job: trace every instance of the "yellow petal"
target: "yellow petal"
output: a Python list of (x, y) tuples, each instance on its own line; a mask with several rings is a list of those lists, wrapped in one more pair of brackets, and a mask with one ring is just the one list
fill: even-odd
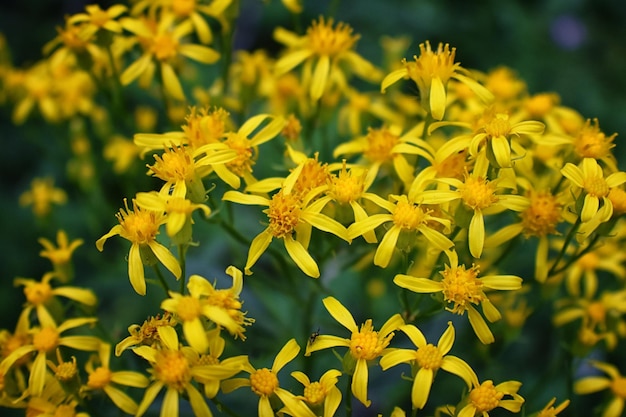
[(400, 227), (394, 224), (385, 234), (381, 240), (375, 253), (374, 260), (374, 264), (383, 268), (386, 268), (391, 260), (393, 254), (396, 247), (397, 241), (401, 231)]
[(146, 295), (146, 287), (143, 264), (141, 260), (140, 252), (138, 244), (133, 244), (130, 249), (128, 259), (128, 271), (130, 282), (134, 290), (140, 295)]
[(304, 247), (301, 243), (296, 240), (295, 241), (291, 235), (286, 235), (283, 239), (285, 247), (291, 258), (302, 271), (309, 276), (315, 278), (319, 278), (320, 274), (317, 264), (313, 258)]
[(411, 396), (412, 400), (413, 408), (422, 409), (425, 405), (429, 395), (432, 386), (433, 378), (433, 373), (432, 369), (426, 368), (420, 368), (416, 376), (412, 386), (412, 391)]
[(356, 334), (358, 331), (358, 327), (352, 315), (348, 309), (339, 302), (335, 297), (329, 296), (322, 300), (325, 307), (329, 313), (335, 320), (341, 324), (351, 332)]
[(367, 362), (363, 359), (358, 359), (356, 365), (355, 371), (353, 377), (351, 388), (353, 394), (361, 403), (367, 407), (371, 404), (371, 401), (367, 399), (368, 370)]
[(397, 285), (403, 288), (409, 289), (411, 291), (419, 293), (428, 293), (439, 292), (443, 290), (443, 287), (441, 282), (431, 280), (426, 278), (422, 278), (414, 277), (409, 275), (397, 274), (394, 279), (393, 282)]
[(163, 86), (168, 95), (173, 98), (177, 100), (184, 101), (185, 97), (182, 86), (172, 66), (168, 63), (162, 62), (161, 65), (161, 71)]
[(271, 368), (272, 372), (277, 373), (282, 369), (285, 365), (296, 357), (300, 351), (300, 347), (295, 339), (292, 338), (283, 346), (277, 355), (275, 359)]
[(165, 394), (161, 408), (160, 417), (179, 417), (179, 405), (178, 392), (176, 389), (168, 387)]
[(310, 92), (311, 98), (316, 101), (320, 99), (323, 94), (326, 87), (330, 66), (330, 58), (326, 55), (322, 55), (316, 65), (313, 74), (311, 81), (311, 85)]
[(178, 279), (181, 277), (182, 272), (181, 267), (176, 257), (164, 246), (155, 241), (151, 241), (148, 245), (154, 254), (165, 267)]
[(394, 71), (389, 74), (385, 76), (381, 83), (381, 92), (384, 93), (388, 87), (394, 84), (401, 79), (408, 76), (408, 72), (406, 68), (402, 68)]
[(211, 48), (205, 46), (194, 44), (186, 44), (179, 47), (179, 53), (193, 60), (206, 64), (210, 64), (214, 63), (219, 60), (220, 56), (218, 52)]
[(250, 246), (245, 267), (245, 271), (246, 275), (250, 275), (251, 273), (250, 269), (256, 262), (270, 244), (273, 237), (271, 233), (266, 229), (254, 238)]
[(435, 120), (439, 120), (443, 119), (445, 111), (446, 105), (446, 92), (445, 87), (440, 77), (434, 77), (432, 80), (430, 92), (430, 100), (429, 102), (431, 115)]
[(469, 250), (473, 257), (478, 258), (482, 255), (483, 248), (484, 246), (485, 232), (483, 215), (481, 210), (475, 210), (470, 222), (468, 234), (469, 234)]
[(470, 323), (475, 333), (483, 344), (490, 344), (495, 341), (494, 337), (491, 331), (483, 318), (477, 310), (476, 311), (471, 305), (467, 310)]

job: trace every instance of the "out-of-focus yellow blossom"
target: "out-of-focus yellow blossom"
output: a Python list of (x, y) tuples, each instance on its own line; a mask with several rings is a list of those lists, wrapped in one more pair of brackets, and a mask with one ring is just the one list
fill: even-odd
[(592, 120), (587, 119), (584, 125), (574, 138), (574, 150), (580, 158), (592, 158), (604, 162), (613, 170), (617, 170), (617, 165), (612, 150), (615, 147), (614, 140), (618, 133), (608, 136), (600, 130), (598, 118)]
[(530, 417), (557, 417), (564, 409), (568, 407), (570, 403), (569, 399), (562, 401), (558, 406), (554, 407), (556, 401), (556, 397), (553, 397), (546, 405), (544, 408), (536, 413), (530, 414)]
[(57, 188), (54, 185), (54, 180), (50, 177), (43, 178), (34, 178), (31, 182), (31, 186), (30, 190), (23, 192), (19, 198), (19, 204), (22, 206), (32, 206), (32, 210), (35, 215), (39, 217), (44, 217), (50, 213), (53, 204), (57, 204), (61, 205), (66, 203), (67, 199), (67, 195), (63, 189)]
[(71, 263), (71, 259), (74, 251), (85, 242), (81, 239), (76, 239), (70, 242), (66, 232), (61, 229), (57, 231), (56, 239), (58, 247), (57, 247), (49, 240), (45, 238), (39, 238), (38, 242), (45, 248), (40, 251), (39, 255), (50, 260), (54, 269), (55, 277), (64, 283), (72, 280), (73, 276), (73, 271)]
[(452, 322), (448, 322), (448, 327), (439, 340), (436, 346), (427, 342), (425, 337), (419, 329), (411, 324), (403, 325), (398, 329), (406, 334), (417, 349), (389, 348), (379, 362), (383, 370), (402, 363), (410, 363), (412, 370), (413, 380), (411, 396), (413, 409), (423, 409), (427, 401), (438, 369), (460, 376), (466, 383), (468, 388), (478, 385), (478, 378), (470, 366), (462, 359), (448, 354), (454, 344), (455, 332)]
[(581, 395), (589, 394), (605, 390), (610, 390), (611, 399), (603, 407), (602, 417), (618, 417), (622, 415), (626, 401), (626, 377), (621, 374), (618, 368), (614, 365), (609, 363), (597, 361), (588, 361), (592, 366), (606, 374), (606, 376), (588, 376), (580, 379), (574, 383), (574, 392)]
[(68, 19), (68, 24), (74, 25), (84, 23), (79, 34), (80, 38), (86, 40), (92, 38), (99, 30), (104, 30), (118, 34), (122, 32), (122, 25), (116, 19), (121, 15), (127, 11), (127, 7), (121, 4), (115, 4), (106, 10), (102, 10), (99, 5), (95, 4), (85, 6), (86, 13), (79, 13), (72, 16)]
[(520, 98), (526, 91), (527, 87), (525, 82), (519, 78), (515, 71), (505, 66), (498, 66), (486, 74), (484, 85), (493, 94), (496, 102), (501, 103), (508, 103), (513, 102)]
[(135, 414), (136, 417), (141, 417), (153, 402), (160, 391), (165, 387), (166, 390), (161, 407), (161, 416), (179, 417), (179, 397), (187, 398), (195, 415), (206, 417), (212, 415), (202, 395), (195, 385), (193, 381), (213, 379), (222, 380), (236, 374), (241, 369), (228, 367), (222, 364), (212, 365), (205, 365), (193, 360), (196, 354), (190, 347), (180, 346), (176, 331), (171, 327), (157, 327), (162, 346), (158, 349), (144, 345), (133, 349), (134, 353), (148, 361), (151, 365), (153, 382), (146, 390)]
[(32, 342), (16, 349), (0, 362), (0, 373), (4, 374), (21, 358), (28, 354), (36, 352), (36, 355), (31, 367), (28, 383), (30, 393), (35, 396), (39, 395), (43, 392), (45, 384), (47, 371), (46, 366), (46, 358), (48, 354), (54, 351), (60, 346), (64, 346), (74, 349), (84, 351), (97, 351), (102, 343), (97, 337), (93, 336), (69, 335), (61, 335), (67, 331), (88, 324), (92, 324), (96, 322), (97, 318), (76, 318), (68, 319), (57, 326), (55, 322), (47, 320), (45, 318), (40, 327), (32, 329)]
[(340, 133), (347, 131), (350, 135), (357, 135), (361, 133), (363, 128), (364, 120), (368, 121), (367, 125), (373, 124), (372, 116), (390, 125), (396, 125), (400, 126), (404, 124), (404, 118), (384, 101), (374, 93), (367, 93), (348, 87), (345, 93), (348, 102), (339, 110), (338, 129)]
[(468, 394), (468, 402), (464, 406), (459, 405), (455, 415), (459, 417), (473, 417), (479, 415), (483, 417), (489, 417), (489, 412), (499, 407), (507, 410), (513, 413), (519, 413), (524, 402), (524, 398), (517, 393), (522, 384), (517, 381), (506, 381), (494, 386), (493, 380), (488, 380), (474, 387)]
[[(432, 210), (410, 201), (406, 195), (391, 195), (390, 198), (396, 202), (385, 200), (375, 195), (371, 195), (367, 198), (380, 207), (388, 211), (388, 213), (373, 214), (363, 220), (359, 220), (348, 227), (348, 238), (353, 239), (366, 233), (390, 221), (394, 224), (386, 230), (377, 248), (374, 258), (374, 264), (383, 268), (387, 267), (400, 240), (401, 234), (409, 234), (411, 244), (415, 244), (415, 236), (419, 234), (424, 236), (428, 244), (440, 252), (449, 249), (455, 245), (448, 237), (433, 228), (433, 224), (442, 226), (449, 231), (451, 225), (449, 220), (432, 215)], [(404, 250), (406, 248), (398, 248)]]
[(605, 178), (602, 167), (598, 163), (596, 159), (590, 158), (584, 158), (578, 167), (571, 163), (567, 163), (561, 170), (562, 175), (571, 181), (573, 186), (582, 190), (579, 198), (584, 196), (584, 200), (581, 209), (576, 211), (579, 215), (580, 219), (583, 223), (588, 222), (597, 214), (602, 213), (601, 217), (605, 222), (610, 218), (613, 212), (612, 202), (608, 197), (611, 188), (618, 187), (626, 182), (626, 173), (621, 171), (612, 173)]
[(110, 362), (111, 344), (103, 343), (98, 351), (98, 355), (90, 358), (85, 367), (88, 374), (88, 378), (86, 383), (82, 388), (82, 393), (91, 393), (95, 391), (102, 390), (119, 409), (129, 414), (135, 414), (137, 410), (137, 404), (131, 397), (116, 386), (117, 385), (140, 388), (144, 388), (148, 386), (149, 382), (148, 378), (139, 372), (122, 370), (123, 371), (114, 371), (110, 369)]
[(445, 266), (445, 270), (440, 272), (443, 278), (439, 281), (402, 274), (397, 274), (394, 279), (394, 284), (418, 293), (433, 293), (442, 292), (444, 304), (454, 303), (452, 307), (446, 307), (446, 310), (456, 314), (462, 315), (467, 311), (470, 323), (476, 334), (483, 344), (489, 344), (495, 341), (494, 336), (483, 318), (473, 305), (481, 305), (485, 316), (491, 323), (501, 319), (501, 314), (491, 302), (484, 291), (489, 289), (502, 290), (517, 290), (521, 288), (522, 278), (512, 275), (491, 275), (479, 277), (479, 265), (473, 265), (468, 269), (463, 265), (459, 265), (458, 256), (454, 250), (445, 251), (450, 263)]
[(114, 135), (107, 143), (103, 151), (103, 155), (105, 159), (111, 161), (113, 164), (113, 171), (117, 174), (121, 174), (127, 172), (132, 165), (138, 158), (141, 149), (131, 141), (123, 137), (124, 136)]
[[(318, 381), (311, 382), (308, 376), (300, 371), (291, 372), (291, 376), (304, 385), (304, 390), (303, 395), (296, 397), (302, 400), (314, 411), (316, 415), (324, 417), (330, 417), (334, 416), (341, 402), (342, 397), (341, 392), (336, 386), (341, 372), (335, 369), (330, 369), (323, 374)], [(285, 412), (289, 414), (288, 410)]]
[(455, 61), (456, 48), (452, 48), (447, 44), (439, 43), (436, 52), (432, 50), (430, 42), (420, 44), (420, 56), (414, 56), (415, 62), (409, 62), (405, 59), (403, 60), (404, 68), (392, 71), (382, 80), (381, 91), (385, 92), (387, 88), (401, 79), (408, 77), (414, 81), (419, 89), (419, 94), (422, 107), (428, 111), (435, 120), (443, 119), (446, 107), (446, 85), (450, 79), (465, 83), (483, 102), (490, 102), (493, 98), (493, 94), (475, 80), (470, 72)]
[(242, 387), (250, 387), (252, 391), (259, 396), (258, 411), (258, 417), (275, 417), (270, 400), (274, 396), (278, 398), (294, 417), (315, 417), (315, 414), (308, 409), (298, 397), (280, 386), (278, 377), (278, 373), (285, 365), (293, 360), (300, 353), (300, 348), (295, 339), (290, 339), (281, 349), (274, 359), (271, 368), (254, 368), (249, 362), (245, 364), (243, 371), (249, 374), (249, 378), (234, 378), (228, 379), (222, 382), (222, 389), (226, 394)]
[(368, 377), (368, 364), (380, 357), (388, 346), (396, 330), (405, 323), (400, 314), (395, 314), (385, 322), (379, 331), (374, 331), (371, 318), (367, 320), (359, 328), (349, 310), (336, 299), (330, 295), (322, 300), (325, 307), (331, 316), (339, 323), (351, 332), (350, 339), (327, 335), (319, 335), (313, 342), (308, 344), (305, 355), (307, 356), (316, 351), (340, 346), (349, 348), (345, 361), (349, 357), (348, 362), (352, 371), (351, 392), (364, 406), (369, 406), (371, 402), (367, 397)]
[(181, 101), (185, 100), (185, 93), (173, 65), (176, 60), (183, 56), (205, 64), (211, 64), (217, 61), (221, 55), (210, 47), (184, 42), (185, 37), (194, 29), (190, 21), (186, 21), (173, 27), (174, 15), (165, 15), (153, 25), (149, 21), (130, 18), (123, 19), (122, 24), (125, 29), (136, 35), (144, 50), (142, 56), (128, 66), (120, 76), (120, 80), (123, 85), (127, 85), (143, 75), (147, 79), (146, 83), (152, 80), (154, 71), (155, 61), (160, 73), (162, 85), (168, 96)]
[(16, 278), (13, 284), (24, 286), (24, 292), (27, 302), (24, 308), (25, 314), (29, 314), (34, 308), (40, 323), (49, 323), (55, 321), (47, 307), (55, 297), (59, 296), (67, 298), (88, 306), (94, 306), (97, 302), (97, 298), (92, 290), (77, 287), (67, 286), (63, 286), (54, 288), (50, 285), (50, 281), (57, 276), (53, 272), (48, 272), (42, 277), (41, 281), (25, 278)]
[(70, 23), (66, 17), (65, 28), (57, 27), (58, 36), (53, 39), (44, 45), (43, 50), (44, 55), (49, 56), (50, 65), (54, 68), (69, 62), (76, 62), (79, 67), (86, 69), (90, 67), (94, 68), (102, 65), (106, 58), (105, 53), (90, 39), (80, 36), (86, 23), (80, 24)]
[(319, 100), (327, 89), (343, 89), (347, 84), (347, 76), (344, 72), (346, 67), (361, 78), (374, 82), (378, 81), (382, 75), (376, 67), (353, 50), (359, 35), (352, 35), (352, 28), (340, 21), (333, 29), (334, 22), (332, 18), (326, 20), (322, 17), (313, 22), (303, 37), (283, 28), (277, 28), (274, 32), (274, 38), (279, 42), (287, 46), (288, 50), (275, 64), (276, 75), (283, 75), (304, 62), (303, 77), (303, 82), (310, 90), (310, 95), (314, 102)]
[(160, 344), (160, 338), (158, 330), (159, 327), (172, 327), (176, 325), (176, 321), (171, 313), (167, 312), (164, 314), (151, 317), (144, 321), (141, 325), (133, 324), (128, 327), (129, 336), (125, 338), (116, 345), (115, 350), (115, 355), (119, 357), (124, 350), (134, 348), (143, 345), (154, 347), (158, 347)]
[(131, 284), (136, 292), (141, 295), (146, 295), (146, 285), (144, 271), (144, 265), (153, 266), (160, 262), (179, 280), (182, 271), (179, 263), (175, 256), (164, 246), (156, 241), (160, 226), (167, 220), (163, 211), (154, 211), (141, 209), (133, 199), (133, 210), (129, 209), (126, 199), (124, 200), (125, 209), (121, 209), (116, 215), (119, 223), (111, 228), (109, 232), (96, 241), (97, 250), (102, 251), (106, 240), (113, 236), (118, 235), (130, 241), (131, 245), (128, 257), (128, 273)]

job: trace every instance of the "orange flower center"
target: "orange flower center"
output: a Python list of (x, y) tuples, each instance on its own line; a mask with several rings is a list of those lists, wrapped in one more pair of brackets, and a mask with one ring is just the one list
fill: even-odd
[(321, 404), (324, 400), (326, 396), (327, 392), (324, 386), (319, 382), (314, 382), (306, 386), (303, 393), (306, 401), (310, 404), (313, 405)]
[(142, 245), (154, 241), (159, 229), (161, 221), (161, 215), (148, 210), (143, 210), (138, 207), (134, 206), (134, 212), (129, 209), (125, 199), (126, 208), (119, 211), (116, 216), (122, 227), (124, 232), (123, 237), (134, 243)]
[(416, 351), (416, 358), (418, 365), (422, 368), (434, 370), (438, 370), (440, 368), (442, 361), (442, 355), (438, 348), (430, 343), (425, 346), (420, 348)]
[(186, 124), (182, 128), (191, 148), (196, 149), (203, 145), (218, 142), (223, 136), (226, 129), (226, 122), (229, 116), (228, 112), (221, 108), (218, 108), (210, 112), (205, 109), (200, 110), (199, 115), (196, 108), (192, 108), (189, 114), (186, 118)]
[(277, 377), (269, 368), (263, 368), (256, 371), (250, 375), (251, 388), (253, 392), (260, 396), (268, 396), (272, 394), (279, 386), (279, 382)]
[(354, 175), (352, 171), (346, 171), (345, 160), (344, 161), (344, 166), (338, 175), (332, 177), (331, 181), (331, 185), (329, 193), (335, 200), (341, 204), (345, 204), (359, 199), (364, 191), (364, 182), (365, 172), (360, 175)]
[(233, 173), (240, 177), (242, 177), (245, 173), (252, 172), (252, 167), (255, 163), (252, 159), (253, 155), (253, 151), (249, 144), (249, 140), (246, 138), (236, 133), (229, 133), (225, 142), (224, 143), (230, 148), (235, 151), (237, 155), (234, 160), (228, 162), (226, 165)]
[(30, 284), (24, 287), (24, 293), (28, 302), (36, 306), (42, 305), (48, 301), (52, 296), (52, 289), (49, 284), (44, 282)]
[(616, 377), (611, 383), (611, 389), (615, 395), (623, 400), (626, 399), (626, 377)]
[(600, 130), (597, 119), (594, 119), (593, 123), (588, 119), (576, 138), (574, 145), (575, 152), (582, 158), (588, 158), (601, 159), (610, 155), (610, 151), (615, 145), (613, 141), (617, 134), (614, 134), (608, 137)]
[(626, 193), (623, 189), (619, 188), (611, 188), (607, 197), (611, 201), (613, 208), (614, 215), (618, 215), (626, 213)]
[(410, 230), (417, 230), (419, 226), (424, 223), (427, 215), (428, 214), (417, 205), (408, 202), (408, 201), (401, 200), (396, 203), (396, 206), (393, 215), (393, 220), (395, 224), (403, 229)]
[(580, 257), (575, 263), (582, 269), (586, 271), (591, 271), (596, 269), (598, 265), (600, 260), (596, 252), (588, 252)]
[(269, 231), (274, 237), (281, 238), (292, 233), (300, 221), (300, 202), (298, 198), (292, 194), (284, 194), (283, 192), (279, 192), (273, 195), (269, 208), (265, 212), (267, 213), (269, 220)]
[(606, 317), (607, 312), (606, 308), (601, 302), (597, 301), (590, 303), (587, 307), (587, 313), (592, 323), (596, 324), (599, 323), (603, 323)]
[(318, 154), (316, 153), (314, 158), (310, 158), (305, 162), (293, 188), (293, 193), (301, 197), (303, 197), (311, 190), (319, 186), (326, 184), (330, 179), (330, 175), (328, 171), (327, 164), (322, 164), (317, 160)]
[(483, 382), (479, 387), (474, 388), (469, 395), (470, 400), (476, 409), (478, 413), (482, 413), (487, 412), (497, 407), (499, 402), (505, 394), (497, 391), (491, 380)]
[(189, 181), (193, 179), (195, 175), (195, 168), (192, 156), (186, 147), (177, 147), (171, 148), (166, 147), (162, 156), (154, 154), (155, 164), (149, 167), (153, 175), (165, 181), (174, 183), (178, 181)]
[(55, 328), (51, 327), (43, 327), (40, 331), (33, 336), (33, 345), (38, 351), (47, 353), (51, 351), (57, 347), (59, 343), (59, 334)]
[(485, 133), (491, 137), (496, 137), (507, 136), (511, 130), (511, 126), (509, 122), (509, 118), (508, 114), (502, 113), (497, 113), (491, 120), (487, 122), (484, 128)]
[(415, 81), (422, 93), (429, 92), (432, 78), (440, 78), (444, 85), (453, 74), (459, 65), (454, 62), (455, 58), (456, 48), (450, 48), (449, 44), (439, 43), (437, 50), (433, 51), (429, 42), (429, 40), (419, 45), (420, 49), (420, 57), (414, 56), (415, 62), (408, 62), (404, 60), (408, 73), (409, 77)]
[(329, 19), (326, 23), (323, 17), (320, 17), (319, 21), (313, 21), (312, 25), (307, 30), (307, 35), (310, 47), (316, 55), (321, 56), (325, 55), (333, 57), (350, 50), (360, 36), (352, 34), (352, 28), (340, 21), (334, 29), (333, 26), (333, 19)]
[(437, 172), (437, 176), (443, 178), (454, 178), (458, 179), (462, 178), (464, 172), (466, 167), (466, 157), (468, 151), (464, 150), (453, 154), (449, 156), (442, 161), (433, 165)]
[(366, 137), (367, 141), (367, 145), (364, 154), (368, 159), (374, 162), (385, 162), (391, 160), (393, 157), (392, 149), (399, 141), (399, 137), (385, 128), (375, 129), (369, 128), (368, 133)]
[(486, 298), (482, 289), (483, 285), (478, 278), (479, 271), (478, 266), (473, 265), (470, 269), (466, 270), (464, 265), (452, 268), (446, 265), (446, 270), (440, 273), (443, 275), (443, 291), (444, 299), (448, 302), (454, 303), (453, 309), (448, 308), (449, 311), (458, 314), (462, 314), (468, 309), (468, 303), (478, 304)]
[(373, 330), (372, 321), (373, 320), (369, 319), (361, 326), (360, 332), (352, 332), (349, 349), (352, 356), (357, 359), (372, 360), (378, 357), (389, 343), (393, 333), (384, 338), (381, 339), (378, 332)]
[(607, 196), (609, 192), (609, 188), (607, 182), (603, 177), (599, 176), (594, 176), (590, 177), (584, 178), (583, 187), (588, 194), (592, 196), (600, 198)]
[(284, 137), (290, 141), (296, 141), (300, 136), (302, 129), (302, 125), (299, 119), (292, 114), (287, 117), (285, 126), (281, 132)]
[(112, 377), (112, 373), (109, 368), (102, 367), (98, 367), (90, 374), (88, 378), (87, 385), (92, 388), (99, 389), (103, 388), (110, 383)]
[(475, 177), (467, 176), (463, 185), (459, 190), (462, 199), (466, 205), (473, 209), (483, 209), (489, 207), (497, 202), (498, 198), (495, 194), (495, 189), (496, 187), (494, 183), (481, 177)]
[(559, 100), (558, 96), (554, 94), (548, 93), (541, 93), (533, 96), (527, 99), (525, 103), (525, 107), (529, 114), (531, 118), (542, 118), (549, 114), (553, 110), (554, 106), (558, 104)]
[(76, 358), (73, 356), (72, 361), (66, 362), (62, 362), (57, 365), (55, 371), (55, 376), (58, 380), (62, 382), (66, 382), (72, 380), (78, 373), (77, 369)]
[(169, 34), (161, 34), (155, 36), (153, 40), (151, 48), (151, 52), (155, 55), (157, 59), (161, 61), (165, 61), (175, 57), (177, 54), (179, 42), (175, 39)]
[(553, 195), (548, 191), (544, 192), (531, 192), (529, 196), (530, 200), (530, 205), (525, 211), (521, 213), (523, 227), (525, 235), (530, 235), (542, 237), (552, 233), (556, 233), (556, 227), (561, 217), (561, 205)]
[(170, 387), (180, 391), (188, 384), (191, 379), (191, 375), (189, 363), (187, 359), (181, 351), (165, 350), (157, 351), (156, 362), (154, 366), (156, 379), (158, 379)]

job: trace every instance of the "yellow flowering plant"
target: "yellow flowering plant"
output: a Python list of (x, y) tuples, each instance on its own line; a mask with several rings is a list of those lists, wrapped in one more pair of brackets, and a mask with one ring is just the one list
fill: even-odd
[[(557, 92), (533, 92), (523, 78), (506, 66), (473, 69), (457, 60), (465, 52), (449, 43), (394, 37), (344, 21), (340, 6), (326, 13), (302, 1), (263, 2), (254, 6), (234, 0), (139, 0), (102, 6), (95, 4), (66, 17), (44, 47), (43, 57), (25, 68), (12, 64), (7, 43), (0, 36), (0, 107), (13, 131), (44, 137), (41, 169), (16, 184), (22, 188), (12, 198), (17, 213), (4, 216), (21, 236), (8, 236), (2, 296), (10, 310), (0, 328), (0, 415), (14, 411), (30, 416), (79, 417), (103, 415), (271, 417), (396, 416), (622, 416), (625, 402), (626, 276), (626, 173), (621, 166), (617, 133), (603, 132), (599, 121), (563, 104)], [(252, 14), (269, 18), (266, 33), (243, 47)], [(50, 146), (48, 134), (64, 138)]]

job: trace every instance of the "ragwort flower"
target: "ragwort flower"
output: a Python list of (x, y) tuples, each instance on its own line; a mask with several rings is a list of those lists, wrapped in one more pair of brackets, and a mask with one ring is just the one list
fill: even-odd
[(57, 230), (57, 247), (49, 240), (45, 238), (39, 238), (38, 241), (44, 248), (39, 254), (41, 256), (49, 259), (52, 263), (54, 268), (55, 276), (63, 282), (69, 282), (73, 276), (73, 272), (70, 263), (73, 252), (84, 243), (82, 239), (76, 239), (70, 242), (66, 233), (64, 230)]
[[(457, 417), (473, 417), (479, 415), (483, 417), (489, 417), (489, 412), (498, 407), (503, 408), (511, 412), (516, 413), (520, 411), (525, 400), (517, 392), (521, 386), (521, 382), (515, 381), (506, 381), (494, 386), (493, 381), (488, 380), (476, 386), (469, 392), (468, 396), (469, 402), (458, 411)], [(508, 397), (504, 399), (506, 394)]]
[(590, 361), (591, 366), (605, 373), (608, 376), (591, 376), (585, 377), (575, 382), (574, 387), (574, 392), (578, 394), (589, 394), (609, 389), (613, 398), (605, 405), (602, 417), (618, 417), (622, 415), (626, 402), (626, 377), (622, 375), (616, 366), (608, 363), (597, 361)]
[(315, 351), (340, 346), (349, 348), (348, 355), (354, 366), (352, 377), (351, 390), (354, 396), (365, 406), (369, 406), (371, 402), (367, 397), (368, 375), (368, 363), (380, 357), (389, 344), (394, 334), (394, 331), (405, 323), (400, 314), (395, 314), (385, 322), (379, 331), (374, 331), (371, 318), (367, 320), (359, 328), (349, 310), (333, 297), (329, 296), (323, 299), (324, 306), (333, 318), (351, 332), (350, 339), (327, 335), (319, 335), (313, 342), (308, 344), (306, 350), (306, 356)]
[(38, 217), (44, 217), (50, 213), (53, 204), (65, 204), (67, 200), (67, 195), (64, 190), (55, 187), (53, 178), (47, 177), (45, 178), (36, 178), (32, 180), (30, 190), (26, 191), (19, 196), (19, 204), (22, 206), (28, 206), (32, 205), (32, 212)]
[[(291, 376), (304, 385), (304, 391), (302, 396), (296, 397), (303, 400), (312, 410), (317, 410), (316, 415), (320, 415), (319, 411), (323, 410), (322, 417), (333, 417), (341, 402), (342, 397), (341, 392), (336, 386), (341, 372), (335, 369), (330, 369), (323, 374), (318, 381), (311, 382), (308, 376), (302, 372), (298, 371), (291, 372)], [(289, 414), (289, 410), (285, 411)]]

